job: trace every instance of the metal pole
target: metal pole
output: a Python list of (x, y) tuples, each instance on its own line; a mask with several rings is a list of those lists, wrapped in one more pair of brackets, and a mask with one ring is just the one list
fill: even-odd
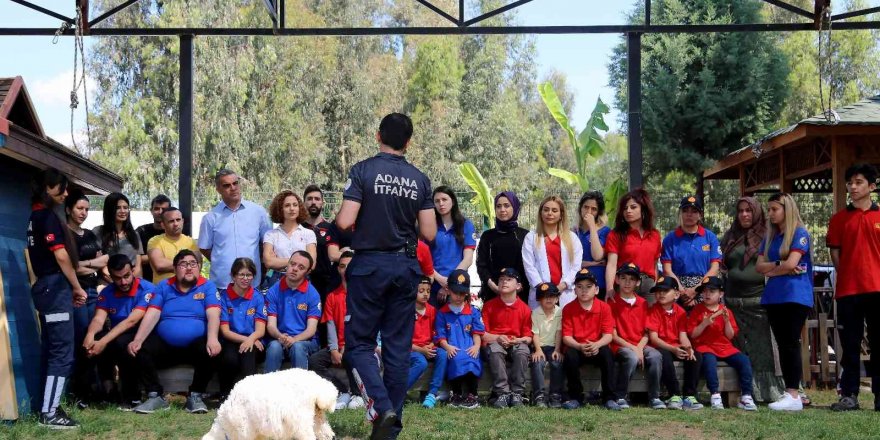
[(179, 136), (179, 205), (184, 221), (184, 234), (192, 236), (192, 172), (193, 160), (192, 156), (193, 114), (193, 35), (180, 35), (179, 69), (180, 88), (179, 95), (179, 122), (178, 126)]
[(627, 59), (628, 63), (627, 72), (628, 114), (627, 124), (628, 128), (629, 170), (629, 185), (631, 190), (643, 185), (643, 161), (641, 127), (641, 41), (642, 33), (633, 32), (627, 34)]

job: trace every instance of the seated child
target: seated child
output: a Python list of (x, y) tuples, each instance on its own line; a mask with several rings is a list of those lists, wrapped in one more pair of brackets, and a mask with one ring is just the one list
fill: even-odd
[(637, 294), (641, 279), (639, 267), (632, 263), (626, 263), (617, 270), (615, 283), (619, 290), (608, 302), (615, 320), (615, 327), (611, 349), (615, 356), (616, 366), (615, 392), (618, 406), (622, 409), (630, 408), (626, 398), (631, 376), (639, 364), (645, 367), (647, 371), (649, 406), (653, 409), (666, 409), (665, 403), (659, 399), (662, 356), (657, 350), (647, 345), (648, 337), (646, 330), (646, 323), (648, 312), (648, 302)]
[[(498, 282), (498, 296), (486, 302), (482, 310), (485, 333), (482, 337), (491, 375), (493, 379), (493, 394), (497, 397), (492, 406), (498, 408), (517, 407), (523, 406), (523, 396), (525, 392), (525, 377), (528, 367), (530, 353), (529, 346), (532, 340), (532, 330), (531, 311), (526, 303), (517, 297), (517, 291), (521, 289), (520, 274), (513, 268), (501, 269)], [(507, 359), (511, 359), (511, 367), (507, 367)]]
[[(693, 410), (701, 409), (703, 405), (698, 402), (695, 396), (699, 378), (700, 354), (694, 351), (687, 336), (687, 315), (683, 308), (676, 303), (680, 293), (677, 279), (670, 277), (660, 277), (651, 289), (656, 298), (655, 304), (650, 308), (646, 326), (648, 330), (650, 344), (659, 351), (663, 359), (661, 381), (671, 395), (666, 408), (678, 410), (682, 409)], [(682, 389), (676, 375), (674, 360), (682, 360), (684, 373), (684, 399), (682, 399)]]
[(718, 391), (719, 383), (717, 372), (717, 362), (721, 359), (738, 372), (741, 391), (741, 397), (737, 407), (749, 411), (757, 410), (752, 395), (752, 372), (749, 358), (730, 343), (739, 330), (732, 312), (720, 303), (724, 293), (723, 283), (719, 277), (705, 277), (703, 283), (697, 287), (697, 292), (703, 295), (703, 303), (696, 305), (689, 315), (688, 328), (695, 350), (702, 355), (702, 369), (711, 397), (711, 408), (716, 409), (724, 409), (721, 397)]
[(479, 407), (477, 396), (478, 381), (482, 368), (479, 356), (481, 337), (484, 331), (480, 310), (471, 307), (466, 299), (470, 299), (470, 278), (466, 270), (456, 269), (449, 275), (447, 285), (450, 294), (448, 303), (442, 307), (436, 318), (435, 329), (436, 333), (435, 342), (448, 353), (447, 377), (450, 381), (450, 388), (452, 395), (449, 406), (470, 409)]
[[(605, 407), (610, 410), (621, 410), (614, 398), (614, 392), (611, 383), (611, 376), (613, 369), (613, 357), (609, 346), (614, 329), (614, 321), (610, 307), (604, 302), (595, 298), (599, 291), (596, 277), (586, 269), (582, 269), (576, 274), (575, 283), (576, 301), (572, 301), (563, 308), (561, 324), (562, 343), (565, 349), (563, 367), (568, 385), (569, 399), (562, 406), (567, 409), (575, 409), (585, 402), (579, 367), (587, 363), (598, 366), (601, 373), (601, 386)], [(553, 294), (558, 295), (557, 287), (551, 283), (543, 283), (536, 286), (536, 291), (557, 291)]]
[(445, 375), (447, 362), (447, 355), (445, 350), (434, 345), (436, 309), (428, 303), (432, 283), (432, 279), (426, 276), (421, 278), (419, 285), (415, 305), (415, 321), (410, 358), (410, 366), (407, 389), (411, 388), (428, 367), (428, 361), (434, 361), (434, 368), (429, 390), (422, 403), (425, 408), (434, 408), (438, 399), (438, 391), (443, 381)]
[(546, 289), (536, 289), (536, 299), (540, 305), (531, 312), (533, 338), (532, 341), (535, 349), (532, 359), (531, 367), (533, 396), (534, 405), (538, 407), (548, 407), (548, 398), (545, 384), (544, 371), (545, 365), (550, 362), (549, 408), (558, 408), (562, 407), (562, 388), (563, 384), (561, 328), (562, 310), (557, 304), (559, 293), (558, 289), (549, 288), (550, 284), (545, 284)]

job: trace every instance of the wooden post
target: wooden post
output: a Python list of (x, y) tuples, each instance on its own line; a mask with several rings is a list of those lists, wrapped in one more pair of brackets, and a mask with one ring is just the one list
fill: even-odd
[(820, 381), (823, 386), (831, 381), (829, 363), (828, 340), (828, 336), (827, 313), (818, 313), (818, 349), (817, 351), (820, 364)]
[(786, 152), (784, 146), (779, 153), (779, 190), (784, 193), (791, 194), (794, 188), (794, 181), (786, 178), (785, 162), (785, 158)]
[(813, 380), (812, 373), (810, 355), (810, 343), (809, 332), (806, 324), (802, 330), (802, 345), (801, 350), (803, 382), (804, 380), (805, 385), (814, 386), (815, 384)]
[(832, 160), (832, 179), (833, 207), (834, 213), (846, 207), (847, 200), (845, 174), (846, 168), (850, 166), (854, 161), (854, 152), (848, 142), (837, 136), (831, 136)]
[(0, 420), (15, 420), (19, 418), (13, 368), (13, 360), (11, 343), (4, 298), (4, 289), (2, 271), (0, 271)]

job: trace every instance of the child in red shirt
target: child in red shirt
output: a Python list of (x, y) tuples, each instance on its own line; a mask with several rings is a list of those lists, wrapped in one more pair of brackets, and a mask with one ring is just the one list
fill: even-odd
[[(609, 347), (614, 329), (614, 322), (610, 307), (604, 302), (595, 298), (599, 291), (597, 278), (585, 268), (577, 272), (575, 279), (576, 300), (571, 302), (564, 307), (562, 313), (562, 343), (565, 348), (563, 367), (568, 384), (569, 398), (562, 406), (567, 409), (577, 409), (584, 401), (583, 388), (580, 375), (580, 367), (587, 363), (598, 366), (601, 374), (602, 393), (606, 408), (610, 410), (621, 410), (614, 399), (611, 377), (613, 369), (613, 357)], [(551, 283), (543, 283), (537, 286), (535, 290), (555, 290), (558, 296), (558, 288)]]
[[(694, 351), (687, 336), (687, 315), (684, 309), (676, 303), (680, 294), (678, 281), (671, 277), (660, 277), (651, 292), (655, 293), (656, 303), (649, 310), (646, 326), (649, 333), (649, 343), (661, 353), (663, 359), (661, 381), (671, 395), (666, 407), (670, 409), (679, 409), (696, 410), (704, 407), (695, 398), (701, 358), (698, 352)], [(684, 373), (684, 399), (682, 399), (682, 390), (676, 375), (675, 361), (682, 361)]]
[[(503, 268), (498, 279), (498, 296), (486, 302), (482, 310), (482, 316), (485, 328), (485, 332), (482, 338), (484, 345), (483, 349), (488, 360), (489, 369), (493, 379), (493, 394), (497, 397), (492, 405), (497, 408), (518, 407), (523, 406), (523, 396), (525, 392), (525, 376), (528, 369), (530, 353), (529, 345), (533, 337), (532, 329), (531, 310), (528, 305), (518, 298), (517, 293), (521, 289), (520, 274), (514, 268)], [(510, 369), (506, 368), (508, 358), (512, 361)]]
[(695, 350), (702, 355), (702, 370), (706, 380), (706, 384), (711, 394), (711, 408), (716, 409), (724, 409), (721, 397), (718, 391), (717, 360), (723, 360), (737, 371), (742, 395), (738, 407), (748, 411), (758, 410), (752, 397), (752, 372), (749, 358), (730, 343), (739, 330), (732, 312), (720, 303), (724, 294), (723, 283), (720, 278), (714, 276), (704, 278), (703, 283), (697, 287), (697, 292), (703, 295), (704, 301), (693, 308), (688, 319), (688, 328)]
[(439, 388), (442, 384), (446, 372), (447, 352), (434, 344), (436, 309), (428, 303), (432, 282), (431, 278), (425, 276), (420, 279), (415, 305), (415, 325), (413, 334), (408, 382), (407, 389), (411, 388), (428, 367), (428, 361), (434, 361), (434, 368), (428, 392), (422, 403), (423, 407), (431, 409), (436, 405)]

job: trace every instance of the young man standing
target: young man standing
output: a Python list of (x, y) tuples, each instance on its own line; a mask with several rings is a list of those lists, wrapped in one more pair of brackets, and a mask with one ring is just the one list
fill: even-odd
[(314, 231), (317, 241), (317, 257), (315, 267), (311, 274), (310, 279), (321, 296), (323, 302), (327, 295), (341, 283), (341, 279), (332, 266), (332, 264), (338, 261), (341, 253), (340, 248), (345, 247), (340, 243), (342, 239), (337, 228), (322, 216), (324, 204), (323, 191), (315, 184), (307, 186), (303, 194), (304, 205), (308, 213), (307, 224)]
[[(877, 189), (878, 169), (871, 164), (857, 164), (848, 168), (845, 173), (846, 185), (851, 201), (849, 205), (831, 218), (826, 239), (837, 274), (836, 278), (835, 295), (837, 302), (837, 321), (842, 347), (841, 365), (843, 369), (841, 380), (841, 399), (830, 406), (833, 411), (859, 410), (858, 394), (859, 389), (861, 344), (863, 339), (866, 325), (871, 354), (880, 349), (880, 278), (877, 271), (880, 266), (880, 206), (871, 200), (871, 193)], [(870, 361), (866, 366), (871, 377), (875, 411), (880, 411), (880, 365)]]
[[(165, 194), (160, 194), (152, 199), (150, 206), (150, 212), (153, 218), (153, 222), (139, 226), (136, 231), (141, 241), (141, 249), (148, 250), (148, 244), (151, 238), (160, 235), (165, 231), (162, 225), (162, 213), (171, 206), (171, 201)], [(142, 256), (142, 278), (146, 280), (153, 280), (153, 274), (148, 255)]]
[(182, 249), (189, 249), (198, 255), (198, 248), (192, 238), (182, 233), (184, 222), (181, 211), (175, 207), (167, 207), (161, 215), (162, 223), (165, 233), (151, 238), (146, 247), (153, 276), (151, 281), (155, 284), (172, 277), (174, 273), (173, 259)]

